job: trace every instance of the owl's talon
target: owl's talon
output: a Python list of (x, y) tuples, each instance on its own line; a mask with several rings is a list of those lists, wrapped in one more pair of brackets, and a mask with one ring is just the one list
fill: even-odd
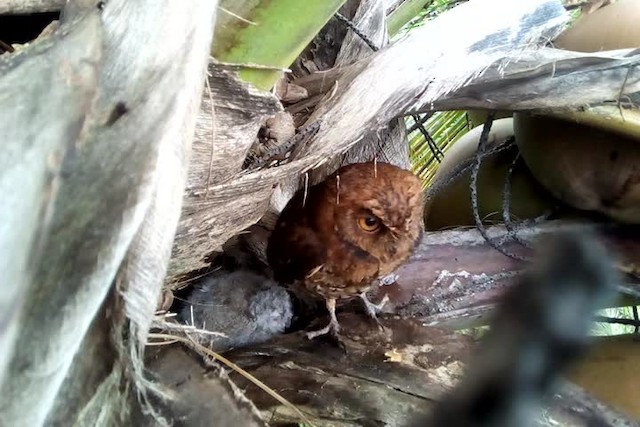
[(311, 340), (322, 335), (330, 334), (337, 338), (340, 336), (340, 326), (334, 312), (328, 325), (323, 328), (316, 331), (307, 332), (307, 338)]
[(372, 318), (377, 321), (377, 314), (381, 311), (384, 306), (390, 299), (386, 293), (380, 303), (376, 304), (372, 303), (367, 297), (365, 291), (359, 295), (363, 302), (368, 315)]
[(341, 336), (335, 329), (329, 325), (321, 330), (308, 332), (307, 337), (309, 340), (313, 340), (314, 338), (321, 337), (318, 339), (326, 340), (326, 342), (339, 348), (342, 352), (346, 354), (348, 353), (346, 345)]
[(340, 326), (336, 319), (332, 319), (328, 325), (321, 329), (314, 331), (307, 332), (307, 339), (311, 340), (319, 336), (330, 334), (336, 338), (340, 337), (339, 336)]
[(335, 312), (335, 299), (326, 299), (326, 306), (329, 312), (330, 317), (330, 321), (328, 325), (323, 328), (319, 330), (309, 332), (306, 334), (308, 339), (311, 340), (319, 336), (328, 334), (329, 332), (333, 336), (339, 339), (340, 326), (337, 319)]
[(389, 286), (397, 282), (397, 281), (399, 277), (397, 274), (393, 273), (390, 274), (384, 277), (379, 280), (379, 286)]

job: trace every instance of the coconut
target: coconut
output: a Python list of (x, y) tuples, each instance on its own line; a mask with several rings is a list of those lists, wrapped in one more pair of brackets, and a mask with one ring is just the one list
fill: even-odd
[(620, 110), (614, 107), (598, 107), (583, 113), (578, 112), (561, 114), (551, 117), (528, 113), (518, 113), (514, 115), (514, 128), (517, 144), (524, 160), (535, 178), (558, 199), (578, 209), (598, 211), (621, 222), (640, 223), (640, 118), (639, 111)]
[(620, 0), (589, 14), (583, 14), (572, 27), (565, 31), (554, 41), (554, 45), (558, 48), (582, 52), (593, 52), (640, 47), (640, 3), (636, 0)]
[[(472, 211), (470, 192), (471, 166), (456, 177), (452, 177), (459, 168), (472, 162), (475, 155), (483, 126), (478, 126), (462, 136), (446, 153), (435, 176), (429, 192), (433, 196), (427, 199), (425, 207), (425, 225), (428, 231), (461, 226), (471, 226), (475, 224)], [(483, 158), (478, 175), (478, 205), (480, 217), (487, 223), (502, 222), (502, 194), (508, 171), (517, 153), (517, 147), (513, 147)], [(522, 162), (517, 162), (512, 177), (511, 215), (515, 219), (533, 218), (552, 208), (555, 202), (535, 180)], [(498, 146), (514, 135), (513, 128), (513, 119), (507, 118), (494, 121), (486, 145), (487, 151)]]
[[(514, 125), (517, 143), (524, 159), (535, 177), (558, 198), (576, 208), (601, 212), (619, 221), (635, 223), (640, 222), (640, 171), (640, 116), (637, 110), (623, 110), (613, 106), (598, 106), (580, 112), (556, 113), (548, 116), (520, 113), (514, 114)], [(572, 27), (567, 30), (554, 41), (556, 47), (575, 51), (590, 52), (640, 47), (640, 2), (636, 0), (620, 0), (589, 14), (583, 14)]]
[(640, 366), (640, 342), (635, 334), (606, 337), (599, 337), (594, 347), (582, 361), (572, 367), (567, 375), (569, 379), (603, 402), (640, 420), (640, 384), (637, 379), (638, 366)]

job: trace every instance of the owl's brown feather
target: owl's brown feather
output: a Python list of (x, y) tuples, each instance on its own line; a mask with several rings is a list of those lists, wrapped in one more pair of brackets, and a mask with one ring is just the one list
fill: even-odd
[(376, 280), (389, 274), (407, 260), (420, 237), (422, 232), (423, 191), (421, 181), (412, 173), (389, 164), (368, 162), (344, 166), (318, 185), (298, 191), (283, 210), (268, 243), (267, 256), (276, 280), (285, 283), (299, 282), (309, 291), (326, 299), (336, 299), (357, 296), (366, 291)]

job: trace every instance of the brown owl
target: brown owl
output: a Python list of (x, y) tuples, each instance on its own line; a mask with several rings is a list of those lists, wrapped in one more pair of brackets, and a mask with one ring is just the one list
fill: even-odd
[(344, 166), (319, 184), (297, 192), (283, 209), (268, 243), (267, 256), (276, 280), (282, 283), (298, 283), (313, 294), (324, 298), (332, 321), (324, 328), (307, 334), (310, 339), (330, 332), (337, 336), (340, 327), (335, 315), (336, 299), (359, 296), (363, 301), (368, 313), (375, 319), (380, 308), (369, 301), (365, 294), (376, 281), (387, 276), (407, 260), (422, 235), (423, 193), (421, 181), (409, 171), (384, 163), (367, 162)]

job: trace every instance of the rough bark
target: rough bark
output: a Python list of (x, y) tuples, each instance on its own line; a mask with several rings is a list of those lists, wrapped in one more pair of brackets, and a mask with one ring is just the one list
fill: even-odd
[[(499, 64), (492, 67), (478, 79), (466, 86), (435, 102), (430, 108), (441, 110), (465, 108), (521, 110), (541, 110), (578, 108), (589, 104), (620, 100), (625, 103), (627, 97), (640, 91), (640, 72), (637, 67), (640, 62), (640, 50), (636, 49), (589, 54), (546, 48), (538, 52), (524, 55), (511, 61), (505, 66)], [(589, 86), (589, 91), (579, 90)], [(424, 112), (425, 106), (417, 109)]]
[(16, 333), (22, 335), (19, 322), (23, 305), (32, 293), (29, 288), (36, 277), (32, 271), (49, 256), (45, 248), (45, 234), (51, 231), (53, 209), (62, 178), (60, 174), (69, 141), (77, 141), (83, 125), (84, 112), (90, 108), (95, 95), (98, 72), (95, 65), (100, 59), (101, 34), (98, 30), (99, 17), (93, 16), (69, 26), (66, 32), (59, 31), (53, 37), (34, 44), (20, 53), (0, 56), (0, 89), (4, 95), (0, 100), (0, 124), (4, 133), (3, 154), (0, 158), (0, 191), (1, 196), (0, 223), (0, 267), (6, 287), (0, 298), (0, 382), (5, 371), (6, 364), (14, 346)]
[[(439, 329), (426, 327), (414, 319), (386, 318), (381, 321), (385, 327), (383, 332), (361, 315), (342, 312), (339, 316), (342, 327), (344, 351), (330, 341), (320, 340), (309, 341), (302, 333), (291, 334), (258, 346), (233, 351), (224, 355), (295, 405), (316, 426), (404, 426), (415, 417), (427, 414), (444, 393), (457, 383), (463, 374), (465, 364), (472, 355), (473, 343), (470, 337)], [(544, 426), (559, 422), (565, 426), (583, 426), (595, 422), (603, 426), (632, 426), (633, 422), (587, 395), (577, 387), (566, 384), (556, 394), (536, 424)], [(245, 393), (269, 421), (270, 426), (286, 426), (301, 422), (299, 415), (277, 401), (237, 372), (230, 371), (229, 376)], [(172, 375), (185, 381), (181, 387), (189, 389), (208, 381), (215, 375), (194, 371), (186, 356), (180, 356), (184, 362), (179, 365), (171, 362), (176, 353), (184, 350), (163, 350), (154, 363), (154, 370), (173, 369)], [(203, 406), (212, 399), (208, 394), (190, 395), (189, 403), (195, 408)]]
[[(396, 283), (378, 288), (378, 298), (387, 293), (391, 299), (384, 309), (390, 313), (417, 318), (428, 324), (459, 328), (483, 324), (505, 289), (513, 283), (519, 273), (527, 264), (507, 257), (489, 245), (476, 229), (434, 232), (426, 234), (410, 260), (396, 271), (399, 277)], [(640, 271), (640, 231), (636, 228), (616, 225), (567, 223), (559, 221), (552, 221), (535, 227), (524, 229), (517, 235), (529, 243), (545, 234), (576, 228), (595, 229), (617, 258), (617, 264), (622, 272), (638, 275)], [(518, 243), (512, 241), (505, 246), (510, 251), (522, 256), (531, 256), (532, 252)], [(499, 240), (507, 234), (504, 226), (494, 226), (487, 229), (488, 234), (492, 239)]]
[[(200, 95), (212, 29), (216, 2), (194, 0), (186, 2), (132, 2), (113, 0), (91, 9), (76, 8), (51, 38), (35, 42), (16, 55), (2, 55), (0, 83), (6, 103), (3, 128), (9, 131), (2, 161), (8, 163), (1, 176), (5, 223), (15, 228), (2, 235), (3, 259), (15, 264), (6, 270), (9, 280), (8, 294), (15, 298), (6, 327), (21, 339), (2, 347), (3, 355), (12, 354), (1, 388), (4, 397), (0, 403), (1, 424), (39, 426), (51, 412), (66, 377), (71, 382), (76, 370), (84, 370), (86, 360), (73, 360), (81, 347), (86, 358), (104, 342), (88, 334), (105, 332), (90, 327), (113, 284), (115, 276), (127, 254), (126, 275), (118, 280), (118, 297), (110, 310), (116, 317), (124, 310), (120, 292), (133, 296), (138, 286), (147, 285), (151, 294), (159, 292), (179, 209), (180, 196), (159, 219), (156, 208), (166, 205), (157, 198), (158, 185), (179, 187), (178, 196), (182, 193), (179, 150), (190, 145), (194, 116), (188, 108)], [(92, 396), (94, 415), (85, 421), (93, 423), (111, 415), (115, 404), (128, 390), (129, 382), (106, 374), (87, 378), (80, 388), (65, 387), (72, 394), (65, 398), (76, 400), (82, 395)], [(131, 251), (149, 251), (148, 264), (133, 256)], [(109, 364), (114, 355), (105, 349), (98, 354)], [(143, 311), (155, 306), (153, 300), (137, 306)], [(122, 331), (114, 327), (114, 334), (122, 339)], [(125, 304), (136, 305), (132, 296)]]
[[(351, 21), (358, 31), (366, 37), (373, 47), (366, 42), (342, 21), (334, 19), (324, 29), (325, 35), (321, 34), (316, 39), (316, 46), (308, 53), (309, 57), (304, 63), (309, 64), (312, 60), (317, 70), (324, 70), (329, 67), (340, 69), (367, 57), (388, 44), (389, 38), (387, 34), (385, 8), (382, 0), (351, 0), (342, 7), (340, 12)], [(357, 143), (342, 155), (333, 156), (322, 165), (309, 173), (309, 183), (313, 184), (321, 180), (342, 165), (358, 162), (377, 160), (391, 163), (406, 169), (410, 168), (409, 159), (409, 150), (405, 126), (403, 118), (395, 118), (374, 133), (365, 132)], [(281, 185), (282, 197), (288, 199), (298, 187), (298, 181)], [(312, 113), (296, 114), (296, 121), (300, 121), (309, 117)], [(299, 110), (294, 103), (292, 111)], [(320, 105), (324, 102), (331, 102), (326, 98)]]
[[(444, 95), (431, 103), (418, 101), (417, 105), (411, 106), (401, 111), (396, 110), (389, 115), (447, 110), (470, 109), (544, 110), (557, 109), (575, 109), (583, 106), (621, 98), (624, 104), (626, 96), (635, 96), (640, 89), (640, 73), (635, 69), (640, 60), (640, 53), (637, 49), (594, 53), (575, 52), (549, 48), (545, 48), (538, 51), (512, 55), (495, 63), (480, 75), (473, 78), (465, 85)], [(310, 98), (305, 108), (312, 108), (321, 100), (320, 95), (329, 93), (338, 80), (340, 88), (350, 83), (367, 64), (360, 62), (350, 66), (331, 69), (297, 79), (292, 82), (306, 89)], [(594, 89), (589, 91), (579, 91), (584, 86)], [(381, 69), (377, 72), (384, 76), (385, 71)], [(398, 107), (390, 104), (390, 110)]]
[[(308, 122), (323, 119), (321, 128), (308, 143), (294, 151), (294, 158), (309, 152), (327, 157), (346, 150), (363, 138), (363, 129), (373, 133), (391, 119), (432, 104), (443, 96), (460, 88), (483, 72), (492, 64), (515, 52), (531, 48), (544, 37), (554, 37), (561, 29), (566, 20), (566, 15), (561, 5), (553, 1), (542, 1), (518, 3), (489, 0), (484, 2), (469, 2), (455, 8), (424, 25), (406, 38), (358, 63), (358, 70), (353, 69), (338, 79), (336, 89), (327, 95), (327, 100), (315, 110)], [(464, 22), (467, 29), (450, 43), (429, 43), (447, 30)], [(506, 13), (497, 15), (489, 12), (500, 9)], [(502, 44), (496, 40), (510, 39), (511, 43)], [(498, 32), (502, 33), (500, 37), (494, 36)], [(348, 115), (352, 120), (343, 120)]]
[[(9, 286), (0, 298), (0, 389), (5, 397), (0, 403), (1, 423), (16, 426), (64, 423), (75, 415), (79, 423), (93, 424), (117, 416), (133, 395), (127, 375), (140, 372), (140, 365), (129, 366), (127, 350), (136, 357), (158, 295), (178, 217), (187, 154), (193, 131), (193, 111), (200, 95), (216, 2), (200, 0), (164, 2), (111, 0), (89, 10), (79, 7), (69, 14), (51, 39), (38, 41), (18, 53), (0, 57), (0, 104), (6, 103), (0, 125), (6, 132), (4, 156), (0, 157), (0, 193), (3, 197), (0, 267)], [(419, 102), (426, 104), (455, 89), (505, 55), (528, 48), (531, 41), (555, 33), (564, 19), (553, 1), (532, 1), (541, 8), (529, 8), (504, 0), (485, 0), (484, 4), (514, 12), (506, 18), (491, 16), (484, 32), (469, 30), (462, 45), (435, 46), (408, 70), (409, 82), (397, 95), (398, 81), (379, 94), (372, 104), (366, 96), (358, 101), (361, 107), (352, 109), (355, 95), (376, 91), (377, 72), (394, 70), (394, 55), (414, 57), (412, 49), (433, 38), (433, 34), (475, 14), (474, 6), (455, 13), (408, 42), (362, 63), (368, 66), (361, 75), (336, 88), (336, 99), (327, 99), (318, 113), (326, 122), (308, 146), (303, 147), (292, 162), (276, 168), (247, 172), (240, 170), (242, 158), (256, 134), (261, 120), (281, 108), (273, 98), (256, 93), (248, 99), (261, 102), (248, 116), (238, 99), (251, 91), (216, 68), (217, 87), (231, 87), (234, 99), (220, 105), (228, 125), (213, 139), (208, 131), (195, 143), (197, 153), (176, 245), (170, 280), (206, 264), (205, 256), (264, 214), (276, 183), (295, 178), (339, 152), (344, 152), (360, 140), (363, 129), (378, 129), (414, 104), (400, 100), (424, 89)], [(516, 27), (515, 43), (498, 50), (486, 40)], [(131, 329), (125, 331), (96, 316), (111, 313), (119, 320), (125, 311), (131, 319)], [(219, 113), (217, 99), (201, 110), (200, 123), (212, 123), (212, 112)], [(458, 69), (460, 57), (469, 62), (453, 77), (443, 70)], [(99, 370), (91, 371), (92, 356), (101, 358)], [(518, 20), (526, 15), (538, 21), (524, 25)], [(469, 51), (493, 53), (469, 57)], [(111, 290), (115, 302), (104, 305)], [(124, 331), (132, 341), (120, 343)], [(142, 391), (146, 383), (136, 374)], [(65, 401), (74, 401), (78, 406), (64, 406)]]
[[(410, 168), (409, 157), (409, 150), (405, 126), (403, 118), (397, 118), (392, 120), (384, 127), (377, 132), (364, 135), (363, 139), (356, 144), (342, 156), (314, 171), (311, 177), (311, 182), (322, 179), (341, 165), (372, 160), (375, 159), (393, 164), (406, 169)], [(378, 49), (388, 44), (389, 39), (385, 22), (385, 12), (382, 0), (362, 0), (353, 17), (354, 24)], [(373, 54), (371, 47), (350, 29), (344, 39), (334, 66), (339, 68), (348, 65)]]
[(233, 178), (241, 175), (243, 162), (264, 121), (283, 109), (274, 95), (256, 90), (243, 83), (230, 72), (215, 64), (209, 64), (209, 84), (205, 87), (197, 120), (191, 161), (180, 222), (173, 247), (168, 282), (180, 282), (180, 276), (208, 266), (208, 255), (220, 248), (221, 244), (238, 232), (258, 221), (268, 206), (273, 189), (269, 182), (252, 186), (243, 185), (234, 189)]
[[(118, 333), (118, 328), (122, 326), (123, 316), (114, 317), (113, 306), (116, 299), (116, 293), (112, 291), (94, 318), (72, 362), (73, 369), (69, 370), (55, 398), (55, 403), (47, 417), (45, 425), (63, 427), (71, 425), (91, 425), (102, 416), (103, 425), (116, 425), (125, 423), (128, 411), (128, 399), (133, 396), (128, 390), (119, 388), (119, 384), (123, 381), (126, 367), (123, 359), (116, 350), (116, 340)], [(90, 390), (95, 386), (95, 391)]]
[[(198, 267), (207, 267), (206, 257), (212, 252), (220, 249), (226, 240), (234, 236), (264, 215), (269, 208), (269, 200), (277, 183), (295, 182), (308, 171), (345, 152), (361, 140), (367, 132), (374, 132), (415, 104), (415, 93), (419, 94), (419, 103), (429, 103), (460, 87), (498, 60), (535, 47), (536, 43), (559, 32), (566, 19), (564, 8), (555, 0), (535, 0), (524, 3), (505, 0), (486, 0), (462, 5), (436, 19), (401, 42), (365, 59), (357, 77), (338, 87), (335, 95), (314, 112), (314, 117), (323, 119), (320, 129), (310, 142), (292, 153), (292, 161), (281, 166), (259, 170), (236, 172), (223, 182), (210, 182), (207, 186), (209, 197), (206, 203), (187, 195), (185, 207), (201, 203), (197, 210), (204, 210), (215, 205), (220, 210), (207, 216), (207, 223), (195, 223), (188, 213), (182, 216), (179, 234), (174, 247), (174, 253), (184, 253), (185, 257), (179, 262), (173, 262), (167, 282), (175, 283)], [(463, 38), (448, 43), (446, 38), (436, 44), (430, 43), (440, 34), (461, 22), (483, 23), (466, 30)], [(233, 146), (233, 142), (216, 138), (215, 152), (241, 153), (241, 149)], [(190, 168), (209, 168), (211, 150), (206, 150), (206, 156), (194, 157)], [(272, 205), (283, 204), (289, 189), (275, 190), (284, 194), (279, 197), (274, 195)], [(234, 126), (228, 129), (229, 134), (250, 133)], [(511, 43), (495, 46), (497, 33), (500, 40), (509, 39)], [(492, 8), (499, 8), (504, 14), (491, 13)], [(211, 120), (206, 113), (200, 116), (200, 120)], [(208, 139), (201, 147), (210, 147), (212, 142)], [(513, 34), (510, 39), (505, 34)]]
[[(248, 371), (299, 408), (317, 426), (347, 426), (405, 425), (410, 417), (427, 409), (440, 394), (453, 385), (462, 372), (460, 360), (466, 358), (471, 346), (471, 339), (439, 330), (423, 328), (417, 322), (409, 320), (385, 320), (386, 332), (382, 333), (358, 315), (346, 314), (340, 318), (345, 334), (346, 352), (328, 342), (307, 340), (303, 334), (294, 334), (245, 350), (233, 351), (225, 356)], [(274, 426), (300, 421), (299, 417), (236, 372), (229, 372), (230, 378), (238, 385)]]
[[(177, 427), (211, 426), (228, 427), (244, 426), (251, 427), (266, 426), (255, 406), (243, 396), (243, 392), (231, 383), (226, 373), (214, 364), (203, 365), (194, 354), (178, 346), (150, 351), (147, 360), (147, 369), (153, 373), (155, 379), (160, 382), (173, 393), (173, 399), (157, 403), (163, 415)], [(154, 419), (137, 412), (133, 425), (151, 427), (156, 425)]]
[[(383, 331), (362, 314), (356, 314), (348, 307), (338, 312), (343, 350), (327, 337), (309, 341), (302, 332), (285, 335), (268, 342), (228, 352), (225, 356), (293, 404), (316, 426), (354, 426), (407, 425), (410, 420), (427, 415), (448, 390), (458, 382), (472, 349), (472, 339), (445, 330), (425, 327), (428, 318), (412, 311), (413, 318), (407, 317), (392, 294), (391, 315), (382, 316)], [(574, 255), (583, 265), (574, 275), (559, 272), (558, 268), (572, 269), (557, 255), (566, 253), (567, 247), (547, 248), (547, 260), (561, 260), (553, 265), (540, 261), (538, 268), (546, 266), (547, 271), (531, 273), (502, 308), (502, 317), (495, 318), (493, 339), (475, 355), (475, 378), (483, 380), (484, 387), (474, 391), (484, 393), (495, 391), (501, 400), (493, 409), (499, 413), (512, 394), (508, 392), (514, 384), (522, 386), (525, 392), (517, 398), (517, 404), (539, 406), (537, 397), (527, 401), (527, 392), (535, 394), (540, 381), (557, 374), (563, 358), (570, 354), (577, 358), (580, 347), (588, 342), (584, 336), (593, 308), (605, 294), (611, 295), (618, 278), (603, 257), (607, 252), (602, 248), (586, 255), (580, 251)], [(488, 289), (494, 293), (491, 303), (495, 303), (495, 296), (511, 283), (502, 282), (500, 288), (484, 287), (488, 279), (502, 279), (505, 272), (517, 271), (520, 265), (507, 264), (475, 231), (430, 232), (416, 251), (427, 276), (420, 280), (422, 271), (415, 266), (414, 284), (430, 283), (431, 288), (406, 289), (412, 296), (433, 297), (434, 310), (450, 310), (449, 302), (472, 302), (476, 291), (482, 293)], [(603, 404), (571, 384), (564, 384), (546, 403), (535, 425), (567, 425), (633, 426), (637, 423)], [(230, 376), (270, 421), (270, 425), (289, 425), (302, 421), (299, 414), (277, 401), (237, 371)], [(627, 271), (633, 271), (638, 264), (638, 229), (603, 224), (594, 226), (612, 252), (619, 253), (618, 262)], [(521, 237), (529, 241), (548, 233), (560, 234), (572, 229), (574, 237), (589, 234), (593, 224), (548, 223), (543, 226), (523, 231)], [(522, 376), (522, 368), (512, 368), (511, 360), (518, 360), (521, 367), (531, 363), (530, 355), (547, 359)], [(203, 374), (191, 376), (177, 372), (180, 382), (187, 389), (204, 381)], [(558, 322), (552, 320), (549, 311), (556, 313), (567, 305), (575, 308), (575, 316), (564, 317)], [(163, 361), (162, 349), (155, 369), (171, 369), (175, 364)], [(200, 407), (209, 396), (196, 396), (189, 403), (193, 409)], [(501, 227), (492, 227), (487, 233), (496, 240), (505, 234)], [(449, 272), (461, 281), (437, 280), (450, 277), (438, 273)], [(556, 286), (564, 291), (561, 298), (555, 299), (553, 292)], [(564, 340), (577, 351), (568, 351), (558, 342)], [(401, 271), (399, 287), (410, 282)], [(603, 286), (597, 294), (591, 294), (594, 283)], [(553, 353), (541, 356), (540, 344)], [(489, 274), (475, 273), (484, 265)], [(528, 335), (526, 331), (539, 326), (535, 333)], [(546, 298), (554, 298), (552, 304), (542, 302)], [(587, 241), (582, 248), (594, 248)], [(558, 366), (549, 361), (557, 357)], [(463, 404), (460, 409), (473, 410)], [(533, 371), (544, 374), (540, 379)], [(492, 377), (482, 377), (488, 371)], [(545, 322), (553, 322), (553, 329)]]
[(24, 14), (59, 11), (65, 6), (65, 0), (4, 0), (0, 5), (0, 14)]

